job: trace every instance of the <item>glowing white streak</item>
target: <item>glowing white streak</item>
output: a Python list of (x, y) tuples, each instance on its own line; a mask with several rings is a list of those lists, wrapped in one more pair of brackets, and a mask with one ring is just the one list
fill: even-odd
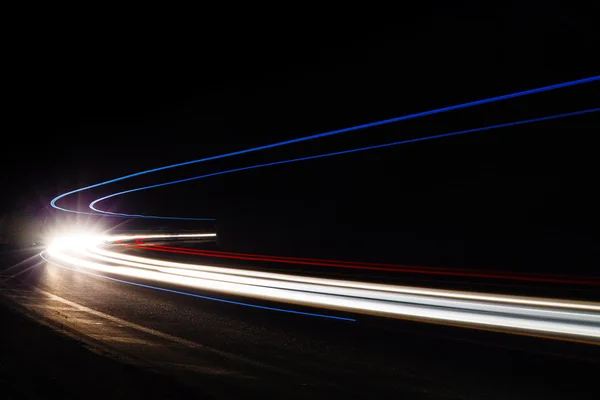
[(229, 282), (262, 287), (266, 287), (335, 295), (387, 301), (443, 307), (448, 307), (468, 309), (476, 311), (493, 312), (531, 316), (541, 318), (557, 318), (582, 322), (600, 323), (600, 313), (559, 311), (540, 308), (504, 305), (466, 300), (450, 300), (438, 297), (386, 292), (364, 289), (345, 288), (337, 286), (322, 285), (311, 283), (301, 283), (241, 276), (176, 268), (168, 268), (123, 260), (115, 260), (106, 256), (90, 253), (89, 257), (113, 263), (117, 262), (140, 269), (152, 270), (168, 274), (172, 274), (212, 281)]
[(189, 233), (187, 234), (166, 234), (144, 235), (145, 234), (135, 235), (131, 234), (127, 235), (126, 234), (120, 235), (106, 235), (101, 238), (106, 241), (128, 240), (137, 239), (149, 239), (162, 238), (166, 239), (175, 238), (194, 238), (211, 237), (215, 237), (218, 235), (215, 233)]
[(584, 311), (600, 312), (600, 304), (580, 301), (551, 299), (493, 294), (483, 294), (470, 292), (400, 286), (383, 284), (340, 280), (291, 275), (258, 271), (245, 270), (175, 262), (121, 254), (94, 246), (89, 246), (88, 250), (96, 254), (101, 254), (113, 259), (113, 263), (118, 260), (131, 261), (147, 265), (211, 272), (222, 274), (264, 278), (274, 281), (285, 281), (305, 283), (310, 283), (347, 288), (366, 289), (387, 292), (408, 294), (490, 302), (495, 302), (556, 308), (578, 309)]
[[(417, 288), (317, 278), (172, 262), (121, 254), (101, 248), (103, 241), (96, 237), (72, 240), (62, 240), (47, 249), (49, 255), (69, 264), (106, 273), (187, 287), (267, 300), (352, 312), (397, 318), (404, 318), (474, 327), (482, 327), (521, 332), (535, 332), (552, 336), (570, 336), (600, 341), (600, 304), (550, 299), (536, 299), (515, 296), (491, 295), (435, 289)], [(85, 258), (91, 258), (111, 263), (117, 266), (91, 261)], [(163, 238), (165, 235), (151, 235), (155, 238)]]

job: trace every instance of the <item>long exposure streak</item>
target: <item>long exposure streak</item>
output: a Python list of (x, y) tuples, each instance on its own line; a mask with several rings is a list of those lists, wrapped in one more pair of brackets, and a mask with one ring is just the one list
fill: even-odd
[(207, 220), (205, 218), (168, 217), (154, 216), (149, 216), (137, 214), (116, 213), (98, 209), (96, 206), (99, 202), (125, 194), (197, 180), (210, 177), (249, 170), (297, 162), (310, 160), (365, 151), (423, 141), (437, 139), (471, 133), (479, 132), (508, 127), (561, 118), (592, 113), (600, 111), (600, 108), (590, 109), (538, 118), (531, 119), (465, 130), (406, 140), (384, 144), (330, 153), (262, 164), (227, 170), (208, 174), (141, 187), (111, 194), (98, 199), (90, 203), (89, 207), (93, 210), (103, 214), (116, 217), (133, 218), (152, 218), (167, 219), (190, 220)]
[[(292, 144), (358, 130), (402, 121), (451, 111), (520, 97), (593, 82), (600, 80), (600, 76), (592, 76), (592, 77), (546, 86), (489, 98), (431, 110), (380, 121), (332, 131), (252, 148), (200, 159), (165, 166), (127, 175), (103, 182), (81, 188), (59, 195), (51, 201), (51, 206), (59, 210), (89, 215), (97, 215), (99, 214), (69, 209), (56, 205), (57, 201), (67, 196), (101, 186), (150, 173), (197, 163), (229, 157), (233, 156)], [(140, 218), (175, 219), (202, 220), (211, 220), (211, 218), (190, 218), (155, 216), (114, 214), (98, 212), (102, 215), (111, 215), (117, 217)], [(426, 140), (422, 138), (405, 141), (405, 143)]]

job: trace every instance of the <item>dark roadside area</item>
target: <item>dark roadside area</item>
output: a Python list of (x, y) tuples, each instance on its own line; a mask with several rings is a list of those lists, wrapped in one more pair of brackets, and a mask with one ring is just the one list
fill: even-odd
[(35, 321), (0, 302), (0, 398), (7, 400), (12, 399), (101, 399), (136, 399), (159, 398), (163, 399), (210, 398), (179, 384), (169, 378), (98, 353), (94, 351), (85, 344), (51, 329)]

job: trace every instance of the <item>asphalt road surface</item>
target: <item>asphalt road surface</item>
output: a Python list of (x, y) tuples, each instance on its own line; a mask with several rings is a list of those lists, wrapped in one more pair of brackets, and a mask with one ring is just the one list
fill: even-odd
[[(599, 398), (600, 390), (596, 382), (600, 365), (600, 346), (363, 315), (355, 321), (291, 314), (225, 303), (175, 293), (176, 285), (161, 285), (172, 292), (149, 288), (150, 282), (139, 279), (129, 279), (134, 285), (61, 267), (39, 258), (40, 249), (7, 251), (2, 254), (0, 294), (23, 312), (55, 329), (86, 341), (89, 345), (118, 355), (129, 363), (142, 367), (149, 367), (198, 391), (219, 398), (328, 398), (335, 395), (350, 398), (376, 398), (382, 396), (413, 399), (576, 399)], [(347, 312), (334, 313), (303, 306), (293, 306), (296, 311), (334, 315), (351, 319), (357, 316)], [(245, 261), (220, 258), (213, 263), (239, 266)], [(594, 286), (581, 291), (592, 298), (598, 294)], [(219, 295), (230, 301), (245, 301), (241, 296)], [(262, 300), (258, 304), (267, 307), (281, 307), (273, 302)], [(215, 296), (209, 292), (196, 289), (192, 292), (199, 296)], [(169, 259), (185, 259), (186, 255), (170, 254)], [(144, 249), (129, 249), (130, 254), (141, 254)], [(209, 257), (203, 256), (203, 262), (210, 263)]]

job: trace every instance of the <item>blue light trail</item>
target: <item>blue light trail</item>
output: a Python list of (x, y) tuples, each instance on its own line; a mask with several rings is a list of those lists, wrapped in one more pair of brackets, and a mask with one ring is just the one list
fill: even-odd
[(101, 210), (95, 207), (99, 202), (122, 195), (165, 186), (197, 180), (210, 177), (248, 170), (266, 167), (316, 159), (365, 151), (412, 143), (484, 131), (527, 124), (592, 113), (600, 111), (600, 108), (590, 109), (524, 120), (488, 126), (423, 137), (382, 144), (311, 156), (273, 162), (243, 167), (182, 179), (151, 185), (132, 189), (111, 194), (98, 199), (90, 203), (89, 207), (93, 210), (99, 213), (103, 213), (113, 217), (175, 219), (182, 220), (207, 220), (204, 218), (168, 217), (152, 216), (148, 216), (137, 214), (131, 214), (117, 213)]
[[(165, 166), (134, 173), (64, 193), (54, 198), (50, 203), (53, 208), (63, 211), (89, 215), (111, 216), (108, 212), (101, 212), (100, 214), (67, 209), (59, 206), (55, 203), (67, 196), (98, 187), (121, 181), (146, 174), (193, 164), (273, 148), (339, 134), (397, 122), (451, 111), (525, 96), (593, 82), (600, 80), (600, 75), (582, 79), (570, 81), (489, 98), (407, 115), (327, 132), (247, 149), (204, 158)], [(120, 215), (114, 212), (112, 216), (133, 218), (174, 219), (184, 219), (189, 220), (189, 218), (131, 215)], [(190, 220), (213, 220), (212, 218), (194, 218)], [(417, 141), (426, 139), (414, 139), (410, 141)], [(301, 161), (301, 158), (294, 161)]]

